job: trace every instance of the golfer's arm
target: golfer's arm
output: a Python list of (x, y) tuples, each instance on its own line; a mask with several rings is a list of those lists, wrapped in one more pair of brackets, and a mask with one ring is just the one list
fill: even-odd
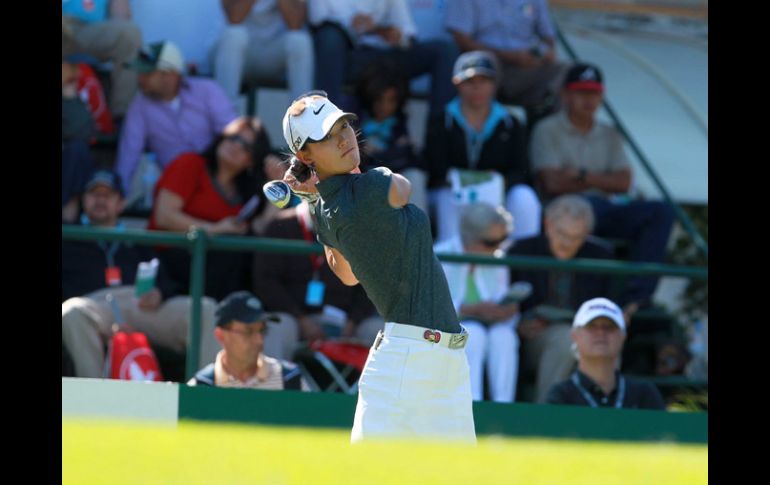
[(325, 254), (328, 264), (337, 277), (347, 286), (354, 286), (359, 283), (358, 279), (353, 273), (350, 265), (341, 253), (335, 249), (324, 245)]
[(404, 206), (409, 203), (409, 199), (411, 192), (411, 184), (408, 179), (401, 175), (394, 173), (391, 176), (391, 181), (389, 189), (388, 200), (390, 206), (394, 208), (399, 208)]

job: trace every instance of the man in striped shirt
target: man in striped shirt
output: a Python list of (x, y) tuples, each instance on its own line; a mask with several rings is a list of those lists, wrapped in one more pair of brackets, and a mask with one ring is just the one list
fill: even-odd
[(261, 302), (253, 295), (246, 291), (238, 291), (227, 296), (220, 303), (216, 312), (215, 338), (224, 348), (217, 355), (216, 360), (199, 371), (188, 381), (188, 385), (199, 385), (276, 390), (290, 389), (297, 390), (309, 390), (296, 364), (263, 355), (264, 340), (267, 329), (267, 321), (279, 322), (275, 316), (264, 311)]

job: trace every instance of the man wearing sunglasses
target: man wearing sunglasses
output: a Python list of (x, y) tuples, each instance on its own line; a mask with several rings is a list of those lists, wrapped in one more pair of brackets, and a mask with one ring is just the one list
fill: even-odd
[[(470, 369), (472, 395), (474, 400), (484, 400), (484, 367), (485, 363), (490, 385), (488, 393), (494, 402), (514, 402), (517, 375), (519, 342), (516, 333), (516, 324), (518, 320), (518, 303), (504, 301), (509, 288), (509, 272), (507, 266), (478, 265), (442, 262), (453, 302), (461, 323), (471, 335), (465, 348)], [(434, 247), (435, 253), (468, 253), (501, 257), (505, 252), (500, 248), (508, 239), (513, 227), (512, 216), (501, 206), (496, 207), (483, 203), (476, 203), (464, 207), (460, 219), (460, 235), (438, 243)]]
[(247, 291), (239, 291), (230, 294), (219, 303), (216, 312), (216, 326), (213, 334), (223, 348), (217, 355), (216, 360), (199, 371), (188, 381), (188, 385), (195, 385), (276, 390), (290, 389), (297, 390), (308, 390), (307, 384), (302, 379), (299, 367), (292, 363), (267, 356), (263, 354), (265, 336), (268, 330), (267, 322), (280, 322), (279, 318), (265, 311), (259, 299)]

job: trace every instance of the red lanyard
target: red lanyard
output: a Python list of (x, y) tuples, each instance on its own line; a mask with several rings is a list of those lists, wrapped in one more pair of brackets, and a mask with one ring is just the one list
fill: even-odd
[[(313, 278), (316, 279), (318, 278), (318, 271), (322, 265), (325, 259), (324, 255), (309, 255), (314, 274)], [(307, 242), (314, 242), (314, 237), (306, 225), (304, 220), (302, 216), (297, 212), (297, 219), (304, 238)]]

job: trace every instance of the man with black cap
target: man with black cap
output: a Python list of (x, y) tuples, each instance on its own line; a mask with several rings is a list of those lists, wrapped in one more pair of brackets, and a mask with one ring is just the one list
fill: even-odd
[(613, 302), (605, 298), (599, 297), (584, 302), (574, 317), (571, 336), (574, 343), (578, 360), (578, 368), (567, 380), (552, 387), (546, 399), (547, 404), (569, 404), (595, 407), (633, 408), (653, 409), (664, 410), (665, 406), (659, 391), (652, 384), (634, 381), (622, 376), (619, 371), (619, 361), (626, 335), (626, 326), (622, 310)]
[[(151, 343), (179, 353), (185, 352), (191, 305), (189, 296), (174, 296), (179, 292), (160, 264), (153, 288), (137, 297), (135, 285), (138, 263), (152, 261), (155, 256), (150, 247), (115, 241), (84, 241), (62, 240), (62, 340), (72, 359), (76, 377), (102, 377), (105, 359), (105, 347), (112, 334), (112, 326), (120, 316), (113, 314), (113, 308), (108, 301), (108, 295), (112, 296), (124, 321), (118, 323), (128, 324), (133, 330), (145, 333)], [(84, 212), (80, 221), (82, 225), (116, 229), (123, 228), (118, 218), (125, 204), (119, 175), (109, 170), (97, 170), (86, 183), (82, 204)], [(200, 358), (208, 359), (216, 353), (216, 343), (205, 337), (213, 327), (215, 301), (209, 298), (203, 298), (201, 309), (202, 340)]]
[(263, 354), (264, 338), (268, 330), (267, 321), (279, 323), (281, 319), (272, 314), (265, 312), (259, 299), (248, 291), (237, 291), (229, 295), (222, 300), (216, 310), (216, 326), (213, 334), (223, 348), (217, 355), (215, 361), (199, 371), (188, 381), (188, 385), (197, 385), (275, 390), (291, 389), (296, 390), (309, 390), (303, 379), (298, 366), (287, 361), (275, 359)]
[[(534, 129), (530, 146), (532, 165), (545, 202), (564, 193), (580, 193), (591, 203), (596, 219), (594, 234), (601, 237), (626, 240), (631, 244), (631, 260), (638, 262), (663, 262), (675, 215), (671, 207), (663, 201), (633, 200), (629, 197), (632, 174), (630, 165), (624, 151), (624, 140), (614, 127), (595, 119), (595, 115), (602, 103), (604, 90), (603, 76), (598, 67), (592, 64), (580, 63), (569, 69), (562, 90), (564, 109), (542, 120)], [(649, 305), (659, 277), (632, 277), (619, 302), (631, 315), (635, 309)]]

